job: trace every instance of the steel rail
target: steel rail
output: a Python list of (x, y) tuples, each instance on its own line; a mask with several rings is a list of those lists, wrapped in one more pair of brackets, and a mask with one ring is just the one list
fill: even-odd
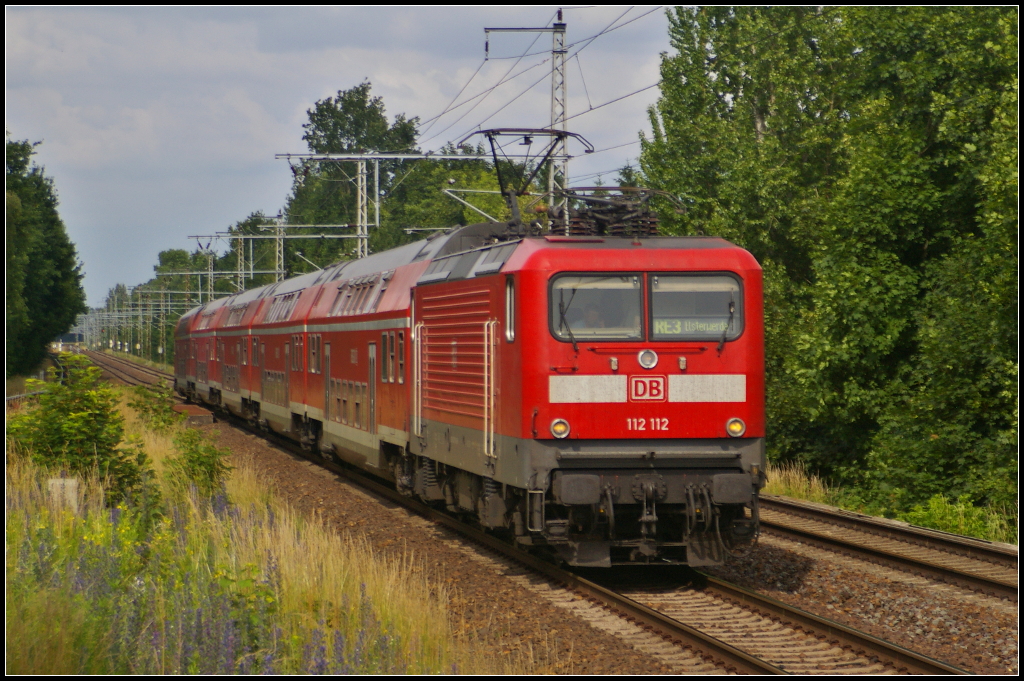
[(901, 672), (913, 674), (963, 675), (969, 673), (962, 669), (883, 640), (835, 621), (821, 617), (760, 594), (701, 573), (707, 580), (707, 590), (726, 600), (743, 606), (769, 618), (784, 620), (788, 626), (795, 626), (813, 636), (826, 639), (833, 644), (847, 646), (854, 652), (889, 665)]
[(1018, 563), (1018, 552), (1017, 547), (951, 533), (854, 512), (825, 505), (791, 499), (779, 496), (762, 494), (759, 498), (761, 507), (813, 519), (820, 519), (835, 524), (840, 524), (859, 531), (878, 534), (927, 547), (1015, 568)]
[[(908, 545), (908, 552), (918, 547), (947, 554), (953, 559), (964, 558), (1017, 571), (1017, 554), (1014, 547), (895, 522), (820, 505), (761, 495), (759, 502), (761, 509), (846, 529), (876, 537), (902, 542)], [(827, 529), (819, 531), (766, 518), (762, 515), (761, 526), (773, 534), (916, 574), (972, 590), (1017, 602), (1018, 584), (994, 578), (958, 567), (900, 553), (896, 551), (837, 536)]]
[(172, 375), (119, 358), (88, 350), (83, 353), (95, 364), (111, 373), (117, 378), (131, 385), (152, 384), (143, 379), (131, 374), (128, 370), (137, 370), (158, 380), (174, 380)]

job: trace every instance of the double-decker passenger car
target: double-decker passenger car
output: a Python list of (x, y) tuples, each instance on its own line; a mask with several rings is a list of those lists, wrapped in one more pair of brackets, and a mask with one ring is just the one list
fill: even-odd
[(521, 545), (546, 548), (572, 565), (603, 566), (627, 563), (708, 565), (751, 542), (757, 534), (757, 499), (764, 463), (764, 378), (761, 268), (748, 252), (722, 239), (705, 237), (523, 235), (504, 223), (482, 223), (202, 305), (183, 316), (176, 330), (176, 389), (184, 395), (224, 409), (298, 441), (312, 451), (358, 466), (393, 482), (399, 490), (475, 518), (483, 527), (503, 529)]

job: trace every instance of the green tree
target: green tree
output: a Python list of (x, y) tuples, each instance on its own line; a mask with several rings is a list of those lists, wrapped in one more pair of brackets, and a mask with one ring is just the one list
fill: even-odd
[[(482, 160), (446, 161), (420, 160), (411, 164), (399, 183), (394, 184), (382, 205), (381, 230), (371, 236), (371, 247), (377, 252), (423, 237), (423, 234), (405, 235), (405, 228), (444, 228), (487, 221), (485, 216), (442, 192), (446, 189), (456, 190), (457, 195), (483, 212), (499, 220), (507, 220), (510, 216), (503, 198), (499, 194), (457, 193), (466, 189), (498, 193), (498, 182), (491, 163)], [(449, 144), (439, 152), (443, 154), (480, 154), (484, 149), (467, 146), (460, 150)]]
[(48, 343), (71, 328), (78, 314), (86, 311), (81, 269), (74, 246), (57, 211), (57, 195), (52, 180), (44, 175), (43, 169), (30, 161), (36, 145), (25, 141), (12, 141), (8, 135), (6, 146), (7, 287), (6, 296), (7, 323), (6, 376), (34, 371), (44, 359)]
[(1007, 388), (1016, 378), (1016, 10), (1012, 8), (718, 8), (680, 8), (670, 13), (670, 33), (675, 53), (662, 60), (662, 97), (651, 112), (654, 135), (643, 141), (641, 164), (646, 183), (676, 193), (689, 207), (684, 215), (665, 214), (662, 222), (678, 234), (718, 233), (750, 249), (765, 267), (769, 432), (769, 450), (776, 459), (804, 458), (818, 470), (847, 481), (864, 482), (900, 506), (943, 490), (982, 499), (1002, 499), (1014, 483), (1015, 391)]
[[(339, 91), (337, 95), (316, 102), (313, 108), (307, 111), (308, 117), (303, 138), (311, 152), (317, 154), (383, 152), (416, 152), (416, 118), (408, 119), (400, 113), (389, 123), (382, 98), (371, 96), (371, 83), (365, 81), (351, 89)], [(314, 162), (293, 167), (295, 178), (292, 193), (288, 198), (284, 211), (289, 224), (352, 224), (356, 222), (357, 208), (356, 162)], [(313, 262), (324, 264), (338, 260), (355, 246), (348, 240), (299, 240), (288, 243), (289, 264), (304, 272), (308, 266), (292, 253), (300, 251)], [(379, 179), (381, 194), (388, 195), (393, 185), (400, 181), (411, 166), (411, 162), (395, 161), (381, 161)], [(375, 183), (371, 166), (367, 182), (371, 193)]]

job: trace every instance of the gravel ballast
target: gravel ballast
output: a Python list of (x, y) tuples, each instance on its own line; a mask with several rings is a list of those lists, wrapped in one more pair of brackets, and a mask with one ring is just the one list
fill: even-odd
[(731, 560), (724, 566), (704, 570), (710, 574), (821, 616), (829, 618), (904, 647), (979, 674), (1016, 674), (1018, 669), (1018, 618), (1015, 604), (786, 539), (762, 535), (758, 546), (748, 558)]

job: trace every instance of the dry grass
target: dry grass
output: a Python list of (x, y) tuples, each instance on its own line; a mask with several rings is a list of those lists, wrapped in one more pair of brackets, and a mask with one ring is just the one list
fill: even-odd
[(825, 504), (834, 504), (836, 495), (821, 478), (816, 475), (808, 473), (802, 463), (795, 462), (778, 465), (769, 462), (766, 469), (767, 481), (762, 493), (783, 496)]
[(119, 398), (118, 411), (124, 419), (126, 437), (136, 440), (142, 444), (154, 467), (160, 480), (164, 480), (165, 462), (174, 455), (175, 449), (172, 441), (173, 435), (182, 427), (180, 426), (161, 432), (146, 424), (136, 410), (129, 406), (129, 402), (134, 398), (129, 388), (117, 387)]

